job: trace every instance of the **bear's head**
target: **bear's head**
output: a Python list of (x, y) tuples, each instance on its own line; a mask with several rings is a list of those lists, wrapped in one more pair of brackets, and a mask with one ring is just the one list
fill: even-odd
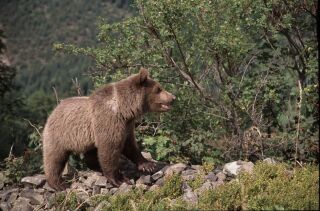
[(172, 102), (174, 101), (176, 97), (172, 94), (163, 89), (160, 84), (149, 77), (149, 73), (147, 69), (141, 68), (140, 72), (134, 77), (137, 85), (144, 89), (143, 93), (144, 93), (143, 105), (146, 112), (165, 112), (170, 110)]

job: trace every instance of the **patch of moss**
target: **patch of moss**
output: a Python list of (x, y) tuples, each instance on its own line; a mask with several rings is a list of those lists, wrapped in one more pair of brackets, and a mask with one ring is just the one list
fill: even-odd
[(67, 193), (63, 192), (60, 192), (55, 196), (51, 202), (51, 205), (57, 210), (71, 209), (72, 210), (76, 209), (80, 203), (79, 202), (75, 192), (71, 192)]
[(204, 182), (204, 175), (201, 173), (197, 173), (194, 179), (192, 180), (190, 180), (187, 182), (190, 187), (194, 190), (201, 187)]
[(289, 171), (287, 166), (283, 164), (273, 164), (259, 163), (255, 165), (253, 174), (249, 174), (245, 173), (240, 175), (238, 179), (221, 186), (214, 190), (210, 190), (201, 195), (199, 201), (199, 209), (214, 209), (223, 210), (227, 209), (236, 210), (240, 209), (245, 210), (249, 209), (258, 210), (274, 209), (277, 210), (314, 210), (319, 208), (319, 172), (316, 166), (307, 166), (303, 168), (298, 168), (293, 171)]
[(100, 194), (92, 196), (88, 202), (90, 205), (91, 206), (95, 207), (99, 205), (101, 202), (105, 201), (109, 201), (111, 196), (110, 194)]
[(182, 179), (180, 175), (176, 174), (174, 174), (166, 180), (163, 186), (160, 190), (162, 198), (163, 197), (176, 198), (182, 194), (182, 188), (181, 190), (182, 184)]

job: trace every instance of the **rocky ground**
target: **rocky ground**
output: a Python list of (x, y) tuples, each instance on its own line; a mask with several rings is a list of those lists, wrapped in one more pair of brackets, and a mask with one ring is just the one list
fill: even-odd
[[(135, 188), (141, 188), (147, 190), (154, 190), (163, 185), (165, 178), (173, 174), (180, 174), (183, 181), (182, 189), (184, 193), (183, 199), (189, 203), (197, 203), (198, 197), (204, 190), (212, 189), (233, 179), (241, 171), (252, 172), (254, 164), (252, 162), (236, 161), (225, 164), (223, 167), (211, 169), (205, 173), (203, 181), (195, 190), (188, 185), (188, 181), (193, 180), (201, 173), (203, 174), (203, 167), (198, 165), (188, 165), (180, 163), (170, 165), (165, 163), (158, 163), (158, 168), (153, 174), (143, 174), (137, 171), (135, 165), (129, 162), (124, 161), (121, 169), (123, 173), (131, 179), (132, 186), (124, 183), (119, 188), (113, 187), (101, 173), (90, 171), (76, 171), (69, 166), (65, 169), (64, 174), (65, 179), (69, 180), (71, 185), (65, 192), (69, 193), (70, 191), (75, 192), (77, 197), (82, 201), (88, 200), (91, 196), (99, 194), (119, 194), (127, 192)], [(58, 193), (49, 187), (47, 183), (44, 175), (35, 175), (26, 177), (21, 180), (21, 187), (2, 187), (0, 190), (0, 208), (5, 211), (10, 210), (28, 211), (31, 210), (55, 210), (50, 201), (55, 197)], [(144, 153), (144, 156), (150, 159), (152, 158), (148, 153)], [(93, 210), (99, 210), (99, 206), (91, 208)], [(267, 162), (273, 162), (270, 158)]]

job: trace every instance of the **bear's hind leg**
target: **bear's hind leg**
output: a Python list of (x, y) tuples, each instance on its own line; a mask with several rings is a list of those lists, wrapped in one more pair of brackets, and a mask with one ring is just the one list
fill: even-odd
[(69, 157), (69, 153), (66, 151), (60, 151), (62, 152), (56, 151), (52, 151), (49, 155), (45, 155), (45, 160), (44, 164), (45, 172), (48, 184), (54, 189), (60, 191), (61, 191), (67, 188), (67, 186), (63, 181), (61, 175), (64, 168)]

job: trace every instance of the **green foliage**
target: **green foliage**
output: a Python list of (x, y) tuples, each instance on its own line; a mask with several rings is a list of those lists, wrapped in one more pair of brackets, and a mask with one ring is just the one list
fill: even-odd
[[(164, 186), (157, 190), (144, 192), (142, 189), (135, 189), (127, 193), (123, 194), (118, 194), (114, 196), (109, 196), (109, 201), (108, 199), (109, 204), (104, 208), (107, 210), (159, 210), (178, 209), (182, 209), (184, 205), (182, 201), (178, 201), (174, 202), (172, 200), (177, 198), (177, 197), (181, 196), (182, 192), (181, 187), (182, 183), (181, 182), (181, 177), (178, 175), (174, 175), (166, 179)], [(98, 198), (102, 200), (103, 196)]]
[(200, 168), (198, 172), (196, 174), (194, 179), (187, 182), (190, 187), (194, 190), (201, 187), (204, 182), (205, 182), (205, 178), (208, 173), (213, 171), (214, 167), (214, 164), (211, 162), (203, 162), (203, 164)]
[(24, 151), (24, 156), (16, 157), (10, 152), (9, 156), (5, 158), (3, 162), (1, 163), (4, 170), (4, 175), (6, 179), (4, 183), (11, 184), (19, 184), (22, 178), (26, 176), (34, 175), (36, 173), (41, 173), (43, 168), (42, 161), (42, 146), (38, 129), (29, 135), (29, 142), (28, 149)]
[[(169, 159), (174, 156), (171, 155), (173, 154), (178, 150), (176, 150), (171, 146), (170, 142), (171, 142), (170, 138), (162, 135), (158, 135), (158, 136), (151, 137), (153, 136), (144, 137), (143, 142), (143, 146), (150, 152), (155, 155), (156, 155), (155, 159), (158, 160), (171, 160)], [(160, 130), (159, 133), (161, 134)]]
[(189, 180), (188, 183), (189, 186), (194, 190), (201, 187), (205, 180), (204, 175), (201, 173), (197, 173), (194, 179), (193, 180)]
[(81, 200), (78, 198), (76, 193), (71, 191), (66, 193), (65, 192), (61, 192), (54, 196), (49, 203), (50, 203), (50, 207), (55, 207), (55, 210), (66, 210), (66, 208), (70, 210), (80, 209), (81, 210), (85, 210), (85, 206), (88, 204), (81, 204)]
[(161, 190), (161, 196), (164, 197), (168, 197), (172, 199), (173, 199), (181, 195), (182, 193), (181, 187), (182, 185), (182, 181), (181, 177), (177, 174), (175, 174), (168, 178), (167, 177), (167, 182), (166, 180)]

